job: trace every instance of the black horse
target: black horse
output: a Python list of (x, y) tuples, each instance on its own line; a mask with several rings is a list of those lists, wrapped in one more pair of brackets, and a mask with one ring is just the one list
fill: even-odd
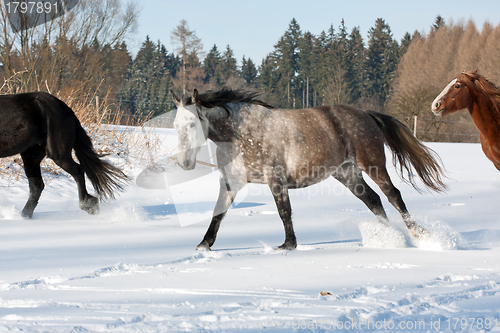
[[(23, 161), (26, 175), (28, 179), (30, 192), (29, 198), (22, 212), (22, 216), (31, 218), (44, 186), (40, 166), (41, 162), (46, 155), (74, 178), (78, 186), (79, 202), (80, 208), (91, 214), (99, 213), (99, 203), (97, 198), (88, 194), (85, 184), (85, 173), (90, 180), (100, 199), (114, 198), (114, 191), (123, 189), (120, 183), (129, 179), (122, 171), (100, 158), (93, 149), (92, 142), (72, 110), (63, 102), (50, 94), (42, 92), (26, 93), (0, 96), (0, 158), (14, 155), (20, 153)], [(80, 164), (76, 164), (72, 157), (73, 148)]]

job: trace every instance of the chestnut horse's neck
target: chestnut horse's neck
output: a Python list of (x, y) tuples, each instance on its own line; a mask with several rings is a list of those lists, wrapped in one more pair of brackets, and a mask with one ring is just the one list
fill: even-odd
[(475, 89), (471, 89), (471, 93), (474, 95), (474, 99), (469, 108), (469, 112), (475, 125), (479, 129), (481, 136), (489, 140), (499, 141), (500, 135), (500, 99), (498, 95), (494, 96), (490, 96), (483, 92)]

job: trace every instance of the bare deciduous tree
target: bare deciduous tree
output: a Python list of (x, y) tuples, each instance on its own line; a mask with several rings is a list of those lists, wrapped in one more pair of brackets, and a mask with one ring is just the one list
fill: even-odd
[(80, 0), (77, 6), (59, 18), (31, 28), (27, 25), (17, 32), (11, 28), (5, 6), (0, 6), (0, 60), (3, 65), (3, 77), (11, 77), (16, 72), (24, 72), (16, 92), (39, 90), (60, 91), (64, 89), (69, 90), (79, 90), (85, 92), (98, 87), (105, 75), (104, 64), (109, 60), (102, 57), (103, 47), (116, 45), (122, 42), (128, 35), (136, 30), (139, 11), (136, 1), (125, 4), (120, 0)]
[[(181, 20), (179, 25), (171, 32), (171, 42), (177, 46), (175, 50), (180, 56), (182, 60), (181, 86), (184, 94), (185, 94), (189, 80), (197, 76), (198, 72), (194, 68), (196, 64), (192, 63), (198, 61), (198, 63), (203, 50), (203, 46), (200, 39), (196, 35), (194, 30), (190, 30), (186, 20)], [(187, 68), (191, 66), (191, 71)], [(187, 77), (190, 73), (192, 77)]]
[(353, 88), (349, 88), (349, 84), (345, 78), (346, 72), (339, 64), (337, 68), (332, 74), (331, 77), (327, 80), (327, 84), (323, 90), (323, 104), (331, 105), (338, 104), (348, 104), (351, 102), (350, 97), (350, 93)]

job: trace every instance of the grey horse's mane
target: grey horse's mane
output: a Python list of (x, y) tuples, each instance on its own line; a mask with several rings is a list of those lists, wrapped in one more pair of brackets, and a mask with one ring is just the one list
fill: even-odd
[[(261, 93), (248, 91), (234, 90), (227, 88), (223, 88), (223, 89), (216, 91), (209, 90), (204, 93), (199, 94), (198, 100), (202, 107), (206, 108), (210, 108), (219, 107), (223, 108), (230, 113), (231, 112), (230, 108), (227, 104), (234, 103), (246, 103), (250, 104), (259, 105), (271, 109), (276, 108), (258, 99)], [(192, 104), (192, 100), (187, 100), (186, 105)]]

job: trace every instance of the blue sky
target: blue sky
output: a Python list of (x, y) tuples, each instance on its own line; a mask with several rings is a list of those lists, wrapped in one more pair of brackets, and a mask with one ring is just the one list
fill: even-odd
[(160, 40), (167, 48), (170, 53), (173, 49), (170, 38), (171, 32), (179, 23), (181, 19), (187, 20), (190, 27), (202, 41), (206, 53), (215, 43), (220, 51), (225, 49), (228, 44), (232, 48), (239, 63), (244, 54), (259, 65), (264, 57), (273, 50), (274, 45), (287, 29), (292, 17), (297, 20), (303, 32), (308, 31), (316, 35), (333, 25), (336, 31), (343, 18), (349, 31), (355, 26), (359, 27), (366, 43), (368, 30), (374, 25), (376, 18), (383, 18), (390, 26), (395, 39), (400, 40), (406, 32), (412, 33), (416, 30), (426, 33), (438, 14), (444, 17), (446, 22), (473, 19), (480, 30), (486, 19), (495, 26), (500, 23), (500, 0), (494, 0), (381, 0), (358, 1), (354, 0), (255, 0), (249, 1), (227, 0), (194, 0), (182, 1), (160, 0), (142, 0), (138, 2), (141, 8), (138, 31), (129, 42), (130, 49), (134, 55), (148, 34), (153, 41)]

